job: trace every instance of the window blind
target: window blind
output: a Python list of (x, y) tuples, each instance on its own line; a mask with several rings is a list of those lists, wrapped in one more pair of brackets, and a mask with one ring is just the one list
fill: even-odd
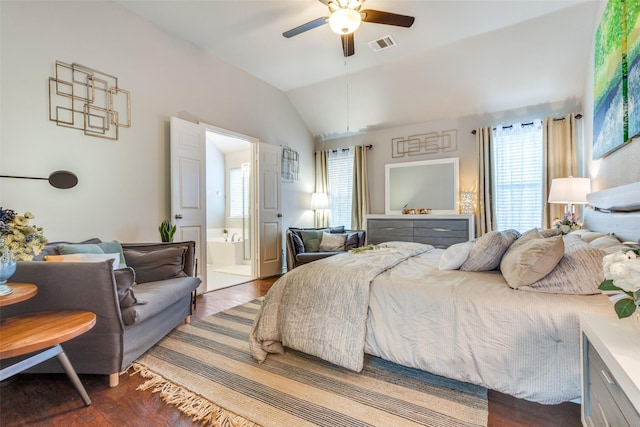
[(327, 161), (328, 175), (330, 218), (330, 226), (344, 226), (351, 229), (352, 198), (353, 184), (353, 169), (354, 149), (340, 149), (340, 150), (329, 151)]
[(243, 163), (242, 168), (232, 168), (229, 172), (229, 204), (230, 210), (229, 215), (233, 218), (241, 218), (248, 215), (249, 189), (248, 185), (249, 183), (247, 173), (243, 173), (243, 169), (245, 169), (245, 165)]
[(494, 199), (497, 230), (514, 229), (523, 232), (535, 227), (541, 227), (542, 223), (543, 201), (543, 143), (542, 120), (536, 120), (531, 123), (522, 124), (518, 123), (508, 126), (498, 126), (493, 130), (494, 160)]

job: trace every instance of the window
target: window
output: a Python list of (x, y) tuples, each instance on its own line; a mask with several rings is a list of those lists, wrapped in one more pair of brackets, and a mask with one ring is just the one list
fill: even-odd
[(543, 143), (542, 120), (535, 120), (534, 122), (522, 124), (518, 123), (510, 126), (498, 126), (493, 130), (494, 198), (497, 230), (514, 229), (522, 232), (535, 227), (542, 227), (543, 197)]
[(231, 218), (240, 218), (248, 216), (249, 203), (249, 164), (242, 164), (240, 168), (232, 168), (229, 172), (229, 202), (230, 210), (229, 214)]
[(330, 216), (330, 226), (344, 226), (347, 228), (351, 228), (353, 175), (354, 149), (341, 149), (329, 151), (327, 160), (328, 176)]

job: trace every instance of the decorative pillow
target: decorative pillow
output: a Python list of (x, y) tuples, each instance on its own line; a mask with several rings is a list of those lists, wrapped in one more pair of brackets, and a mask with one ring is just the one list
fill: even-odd
[(492, 231), (482, 236), (473, 242), (473, 246), (466, 261), (461, 265), (460, 270), (467, 271), (486, 271), (493, 270), (499, 267), (503, 255), (511, 245), (521, 234), (515, 230), (507, 230), (503, 231)]
[[(543, 278), (553, 270), (563, 257), (564, 253), (564, 241), (560, 235), (544, 238), (540, 232), (541, 238), (525, 238), (524, 235), (511, 246), (504, 255), (500, 264), (500, 268), (505, 279), (511, 288), (529, 285)], [(524, 238), (524, 242), (519, 242)]]
[(99, 262), (111, 259), (114, 261), (112, 266), (114, 270), (119, 268), (120, 257), (118, 253), (107, 254), (103, 253), (74, 253), (76, 254), (58, 255), (48, 255), (44, 257), (44, 261), (55, 262)]
[(343, 233), (344, 234), (328, 233), (324, 232), (320, 243), (319, 250), (322, 252), (327, 252), (344, 251), (347, 235)]
[(462, 264), (466, 261), (474, 244), (474, 241), (467, 241), (449, 246), (442, 255), (439, 262), (439, 270), (456, 270), (460, 268)]
[(604, 251), (608, 254), (614, 253), (622, 251), (627, 251), (631, 248), (629, 246), (625, 245), (613, 235), (607, 235), (595, 239), (590, 242), (590, 246), (600, 249)]
[(291, 235), (292, 240), (294, 245), (295, 251), (297, 254), (306, 252), (305, 251), (304, 244), (301, 237), (298, 232), (292, 232)]
[(327, 229), (301, 229), (300, 233), (304, 244), (305, 252), (318, 252), (319, 250), (323, 232), (330, 231)]
[(347, 235), (345, 243), (345, 250), (348, 251), (350, 250), (358, 247), (360, 239), (359, 240), (359, 235), (358, 231), (353, 233), (347, 233)]
[(58, 244), (57, 249), (58, 253), (62, 255), (77, 254), (83, 253), (96, 254), (105, 254), (104, 250), (97, 244)]
[(569, 233), (569, 235), (576, 236), (580, 236), (585, 242), (589, 243), (596, 239), (597, 239), (604, 236), (613, 235), (613, 233), (594, 232), (587, 229), (580, 229)]
[(329, 230), (330, 234), (331, 233), (337, 234), (344, 233), (345, 229), (345, 227), (343, 226), (339, 226), (335, 227), (331, 227)]
[(126, 267), (126, 262), (124, 256), (122, 245), (118, 241), (114, 240), (110, 242), (103, 242), (96, 244), (106, 253), (120, 253), (120, 267), (122, 268)]
[(121, 310), (135, 305), (140, 303), (135, 296), (132, 287), (135, 283), (135, 273), (131, 266), (114, 270), (114, 274), (116, 282), (120, 308)]
[(549, 293), (572, 294), (599, 294), (598, 286), (604, 279), (602, 268), (602, 260), (606, 253), (602, 250), (594, 247), (581, 239), (564, 239), (565, 251), (564, 255), (556, 267), (546, 276), (528, 286), (523, 286), (518, 289)]
[(547, 238), (552, 237), (563, 234), (561, 230), (556, 228), (551, 228), (553, 229), (545, 229), (539, 230), (539, 231), (543, 238)]
[(183, 270), (184, 256), (187, 248), (181, 247), (173, 247), (144, 252), (132, 250), (126, 250), (125, 255), (128, 265), (134, 269), (137, 283), (142, 283), (162, 280), (179, 277), (187, 277)]

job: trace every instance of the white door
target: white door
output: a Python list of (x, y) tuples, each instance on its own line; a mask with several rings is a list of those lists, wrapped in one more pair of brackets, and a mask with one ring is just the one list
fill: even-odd
[(171, 214), (172, 220), (177, 226), (175, 241), (196, 241), (196, 271), (203, 284), (197, 289), (199, 293), (203, 292), (206, 285), (207, 260), (206, 254), (206, 153), (205, 132), (204, 128), (194, 123), (171, 117), (170, 124), (171, 189)]
[(259, 250), (258, 277), (263, 278), (277, 275), (282, 273), (281, 202), (280, 195), (281, 173), (281, 147), (263, 143), (257, 143), (257, 181), (256, 185), (258, 196), (258, 228)]

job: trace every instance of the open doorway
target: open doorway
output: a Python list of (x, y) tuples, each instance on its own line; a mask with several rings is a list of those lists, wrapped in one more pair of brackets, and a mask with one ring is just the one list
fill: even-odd
[(206, 129), (206, 179), (207, 279), (206, 292), (246, 282), (255, 279), (255, 275), (252, 245), (256, 244), (254, 236), (252, 212), (254, 212), (251, 179), (252, 169), (252, 143), (247, 140)]

